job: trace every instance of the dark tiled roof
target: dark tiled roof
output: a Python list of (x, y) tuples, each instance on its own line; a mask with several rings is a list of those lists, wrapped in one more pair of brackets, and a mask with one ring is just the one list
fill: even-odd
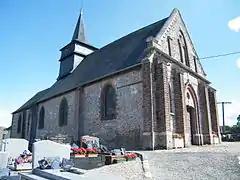
[(140, 29), (121, 38), (95, 51), (86, 57), (71, 74), (67, 76), (67, 77), (56, 82), (43, 97), (37, 101), (40, 102), (51, 98), (65, 92), (86, 84), (92, 81), (100, 78), (107, 75), (112, 74), (116, 72), (135, 65), (140, 63), (140, 56), (143, 51), (147, 46), (146, 39), (151, 36), (155, 37), (165, 23), (167, 19), (167, 17), (157, 22), (145, 27)]
[(12, 113), (16, 113), (21, 111), (24, 110), (31, 108), (34, 104), (36, 104), (37, 101), (41, 98), (48, 92), (49, 88), (44, 90), (43, 90), (37, 93), (29, 100), (22, 106), (17, 110), (14, 112)]

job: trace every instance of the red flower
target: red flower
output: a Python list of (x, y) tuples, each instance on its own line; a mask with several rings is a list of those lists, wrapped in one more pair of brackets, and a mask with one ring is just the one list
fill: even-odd
[(74, 152), (78, 152), (78, 148), (72, 148), (70, 149)]
[(79, 148), (78, 151), (80, 154), (85, 154), (87, 152), (85, 148), (81, 147), (83, 148)]
[(138, 156), (134, 153), (129, 153), (127, 154), (126, 155), (125, 153), (124, 158), (130, 159), (135, 158)]
[(94, 147), (96, 148), (93, 148), (94, 152), (97, 153), (99, 151), (98, 148)]

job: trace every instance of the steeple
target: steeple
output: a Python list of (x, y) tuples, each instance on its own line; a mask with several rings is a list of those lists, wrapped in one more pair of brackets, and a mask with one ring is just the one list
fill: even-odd
[(83, 8), (81, 8), (79, 17), (76, 25), (72, 39), (73, 40), (77, 40), (84, 43), (87, 43), (87, 39), (86, 37), (84, 24), (83, 17)]
[(81, 62), (84, 58), (96, 50), (97, 48), (94, 47), (88, 44), (86, 37), (83, 20), (83, 9), (81, 8), (80, 14), (78, 18), (78, 19), (74, 32), (71, 42), (65, 46), (61, 49), (60, 48), (61, 54), (61, 56), (59, 60), (60, 61), (60, 65), (59, 74), (57, 79), (59, 80), (67, 76), (72, 73), (75, 69)]

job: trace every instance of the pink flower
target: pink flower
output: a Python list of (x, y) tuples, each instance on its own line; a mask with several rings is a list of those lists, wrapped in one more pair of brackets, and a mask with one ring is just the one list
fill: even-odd
[(18, 164), (24, 163), (24, 160), (22, 158), (18, 158), (14, 160), (16, 161), (15, 162)]

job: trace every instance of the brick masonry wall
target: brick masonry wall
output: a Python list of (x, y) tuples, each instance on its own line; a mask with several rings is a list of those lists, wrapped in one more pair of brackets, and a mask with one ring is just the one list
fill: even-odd
[(211, 127), (210, 112), (208, 98), (208, 92), (206, 90), (206, 84), (202, 82), (199, 82), (198, 92), (199, 100), (200, 122), (201, 132), (203, 135), (203, 143), (206, 144), (210, 144), (211, 142), (210, 136), (211, 134)]
[[(76, 91), (71, 91), (71, 92), (44, 102), (39, 104), (38, 105), (38, 112), (37, 116), (39, 120), (39, 116), (40, 110), (42, 106), (45, 108), (44, 129), (38, 129), (38, 123), (37, 125), (37, 129), (36, 138), (46, 137), (63, 136), (67, 136), (67, 137), (69, 141), (73, 138), (73, 140), (77, 141), (78, 139), (78, 122), (75, 117), (75, 109), (76, 105), (75, 104), (77, 99), (76, 98)], [(61, 101), (64, 97), (67, 99), (69, 109), (68, 112), (68, 122), (66, 126), (59, 127), (59, 109)]]
[(216, 94), (215, 90), (214, 90), (210, 87), (209, 86), (208, 91), (209, 100), (210, 112), (211, 121), (212, 131), (213, 131), (219, 134), (220, 134), (219, 125), (218, 113), (216, 103)]
[(167, 129), (169, 121), (168, 118), (169, 112), (170, 114), (169, 107), (170, 103), (169, 99), (168, 84), (167, 79), (166, 64), (162, 63), (164, 62), (157, 63), (156, 61), (155, 66), (155, 72), (154, 90), (156, 103), (156, 119), (154, 122), (154, 132), (165, 132), (170, 130), (168, 129)]
[[(25, 123), (24, 123), (22, 122), (21, 127), (21, 132), (19, 133), (17, 133), (18, 121), (20, 114), (22, 117), (23, 118), (23, 114), (24, 111), (17, 113), (13, 114), (12, 121), (12, 128), (10, 137), (15, 138), (23, 138), (29, 141), (30, 139), (31, 126), (32, 118), (32, 114), (31, 109), (27, 109), (26, 111), (25, 109)], [(22, 135), (22, 131), (24, 131), (24, 136), (25, 134), (24, 138)], [(22, 120), (23, 122), (23, 120), (22, 118)], [(24, 125), (25, 124), (25, 127)]]
[[(84, 134), (96, 136), (100, 138), (101, 143), (106, 144), (108, 147), (113, 148), (125, 147), (128, 149), (135, 149), (141, 146), (141, 139), (140, 134), (142, 134), (143, 128), (143, 117), (142, 106), (143, 108), (142, 99), (142, 78), (140, 70), (134, 70), (129, 72), (115, 76), (87, 86), (83, 88), (84, 97), (83, 98), (83, 107), (84, 130)], [(116, 88), (117, 102), (117, 114), (116, 119), (110, 120), (101, 120), (100, 109), (100, 102), (101, 92), (103, 88), (106, 83), (110, 83)]]
[(173, 88), (174, 92), (175, 106), (175, 116), (176, 120), (175, 124), (176, 128), (176, 133), (184, 134), (184, 124), (185, 114), (184, 112), (185, 108), (183, 102), (183, 95), (184, 87), (182, 85), (181, 74), (176, 68), (172, 70), (173, 76)]
[(170, 117), (170, 102), (169, 89), (168, 72), (166, 60), (162, 57), (160, 56), (156, 56), (153, 63), (154, 65), (154, 69), (153, 73), (154, 73), (153, 93), (155, 96), (154, 100), (154, 104), (156, 107), (154, 113), (155, 115), (156, 113), (156, 118), (153, 119), (154, 123), (154, 133), (156, 133), (155, 148), (171, 148), (172, 146), (172, 120)]
[(142, 78), (143, 82), (142, 82), (143, 100), (143, 132), (149, 133), (152, 132), (152, 112), (151, 95), (151, 72), (151, 66), (149, 61), (147, 60), (145, 60), (142, 65)]

